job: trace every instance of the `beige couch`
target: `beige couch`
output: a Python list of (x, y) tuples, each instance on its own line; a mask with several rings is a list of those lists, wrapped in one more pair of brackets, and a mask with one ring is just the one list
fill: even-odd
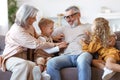
[[(77, 70), (74, 66), (74, 68), (65, 68), (61, 70), (61, 76), (62, 80), (78, 80), (77, 74)], [(92, 67), (92, 79), (90, 80), (101, 80), (101, 77), (103, 73), (103, 71), (99, 69)], [(11, 75), (12, 73), (8, 71), (4, 72), (3, 73), (0, 69), (0, 80), (10, 80)], [(0, 36), (0, 54), (2, 54), (5, 44), (4, 39), (6, 38), (4, 36)], [(115, 32), (118, 38), (116, 42), (116, 46), (119, 50), (120, 48), (120, 30), (119, 32)], [(109, 80), (120, 80), (120, 72), (118, 72)], [(29, 55), (28, 54), (28, 59), (30, 59)]]

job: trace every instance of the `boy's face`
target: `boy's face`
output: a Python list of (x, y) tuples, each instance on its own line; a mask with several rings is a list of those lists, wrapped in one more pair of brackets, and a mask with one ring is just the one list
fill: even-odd
[(53, 27), (54, 25), (55, 24), (51, 23), (49, 24), (45, 27), (44, 28), (42, 32), (44, 32), (41, 34), (45, 34), (44, 35), (49, 37), (49, 35), (50, 37), (53, 31)]

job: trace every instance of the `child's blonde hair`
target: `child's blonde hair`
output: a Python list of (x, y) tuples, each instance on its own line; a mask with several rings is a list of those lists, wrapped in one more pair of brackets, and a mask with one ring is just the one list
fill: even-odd
[(94, 21), (95, 30), (93, 35), (96, 36), (98, 36), (101, 40), (103, 47), (107, 47), (108, 46), (108, 42), (110, 35), (110, 28), (108, 20), (104, 19), (106, 18), (98, 17), (100, 18), (96, 18)]
[(52, 23), (55, 24), (53, 23), (55, 22), (50, 19), (46, 18), (42, 18), (39, 22), (38, 25), (40, 29), (43, 27), (47, 27), (47, 25)]

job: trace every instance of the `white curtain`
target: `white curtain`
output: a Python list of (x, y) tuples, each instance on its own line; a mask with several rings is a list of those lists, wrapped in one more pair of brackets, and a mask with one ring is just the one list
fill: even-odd
[(8, 30), (9, 26), (8, 28), (8, 9), (7, 0), (0, 0), (0, 4), (1, 2), (0, 7), (0, 35), (5, 35)]

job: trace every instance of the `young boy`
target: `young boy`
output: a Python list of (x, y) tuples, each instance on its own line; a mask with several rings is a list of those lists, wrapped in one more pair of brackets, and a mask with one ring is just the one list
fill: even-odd
[[(53, 54), (52, 53), (60, 52), (59, 51), (59, 49), (64, 48), (68, 47), (67, 46), (67, 43), (65, 42), (61, 42), (59, 43), (55, 43), (55, 47), (51, 48), (44, 49), (43, 47), (43, 49), (39, 49), (34, 52), (38, 53), (38, 58), (36, 60), (37, 67), (36, 65), (33, 69), (33, 74), (34, 80), (42, 80), (40, 79), (46, 80), (50, 80), (50, 78), (49, 74), (47, 74), (45, 70), (46, 66), (46, 64), (47, 60), (51, 58), (52, 56), (53, 58)], [(40, 24), (38, 24), (41, 31), (41, 34), (39, 38), (37, 39), (39, 39), (43, 42), (49, 42), (53, 43), (53, 41), (51, 35), (53, 31), (54, 22), (51, 20), (46, 18), (42, 18), (39, 23)], [(40, 75), (37, 75), (38, 74)]]

